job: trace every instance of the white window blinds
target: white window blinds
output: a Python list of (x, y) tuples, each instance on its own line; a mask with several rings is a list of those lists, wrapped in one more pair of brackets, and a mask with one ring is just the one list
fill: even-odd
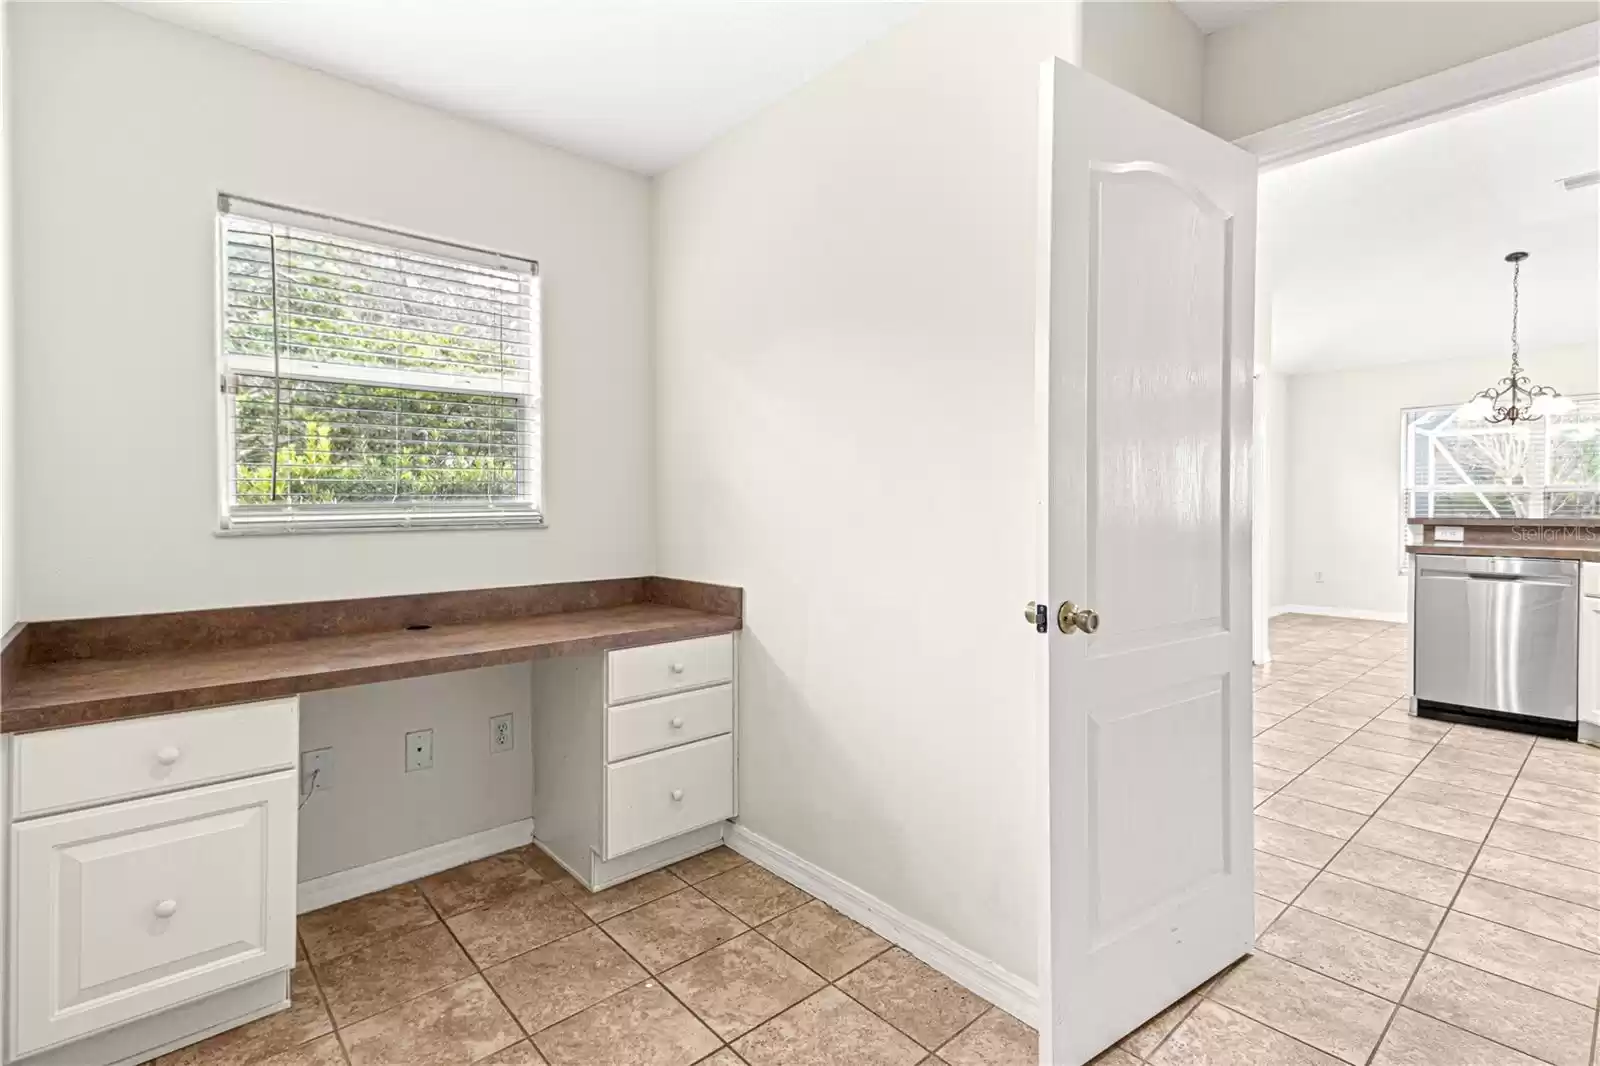
[(235, 532), (540, 524), (539, 287), (535, 263), (226, 196), (219, 198), (224, 463), (222, 525)]

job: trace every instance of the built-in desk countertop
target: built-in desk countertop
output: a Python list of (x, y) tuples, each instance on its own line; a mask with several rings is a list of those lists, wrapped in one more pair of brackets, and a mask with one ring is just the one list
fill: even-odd
[(666, 642), (735, 631), (742, 627), (742, 589), (651, 577), (587, 582), (30, 624), (13, 633), (0, 658), (0, 733), (21, 733), (544, 658)]

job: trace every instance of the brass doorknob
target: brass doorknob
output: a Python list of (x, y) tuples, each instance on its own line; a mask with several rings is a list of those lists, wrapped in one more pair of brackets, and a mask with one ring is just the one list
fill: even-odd
[(1099, 618), (1097, 612), (1089, 608), (1081, 608), (1070, 601), (1064, 601), (1057, 612), (1057, 624), (1062, 633), (1070, 634), (1075, 631), (1080, 631), (1086, 634), (1093, 634), (1099, 627)]

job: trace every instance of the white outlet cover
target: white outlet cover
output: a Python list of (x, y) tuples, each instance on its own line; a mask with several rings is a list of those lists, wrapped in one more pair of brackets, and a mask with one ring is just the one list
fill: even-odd
[(513, 714), (507, 713), (490, 718), (491, 734), (491, 751), (496, 753), (513, 750), (515, 746), (514, 725)]
[(306, 791), (306, 784), (311, 784), (311, 791), (324, 791), (332, 788), (334, 764), (333, 748), (328, 747), (303, 752), (301, 756), (301, 772), (302, 794)]
[(406, 772), (430, 769), (433, 765), (433, 731), (429, 729), (409, 732), (405, 736), (405, 768)]

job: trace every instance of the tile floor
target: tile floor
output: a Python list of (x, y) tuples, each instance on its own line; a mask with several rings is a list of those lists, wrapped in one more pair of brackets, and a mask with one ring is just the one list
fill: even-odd
[[(1409, 718), (1406, 712), (1406, 634), (1401, 626), (1286, 615), (1273, 622), (1274, 664), (1256, 675), (1257, 953), (1133, 1034), (1098, 1061), (1103, 1066), (1600, 1066), (1595, 1014), (1600, 1001), (1600, 749)], [(1037, 1042), (1033, 1031), (782, 880), (722, 849), (597, 895), (588, 895), (540, 853), (525, 848), (301, 917), (293, 1008), (159, 1059), (159, 1066), (465, 1066), (1035, 1066)]]
[(528, 847), (302, 916), (291, 1009), (157, 1059), (157, 1066), (777, 1066), (1037, 1066), (1035, 1032), (795, 887), (723, 848), (598, 894), (589, 894), (540, 852)]

